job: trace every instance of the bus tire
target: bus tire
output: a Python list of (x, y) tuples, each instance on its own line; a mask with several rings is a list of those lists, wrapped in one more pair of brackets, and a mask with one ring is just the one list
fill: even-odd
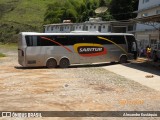
[(47, 68), (55, 68), (57, 65), (57, 63), (55, 59), (51, 58), (52, 59), (47, 60), (46, 65)]
[(60, 68), (68, 68), (70, 64), (70, 63), (69, 59), (65, 58), (62, 58), (59, 63)]
[(120, 59), (119, 63), (122, 64), (127, 62), (127, 56), (126, 55), (122, 55), (120, 58)]

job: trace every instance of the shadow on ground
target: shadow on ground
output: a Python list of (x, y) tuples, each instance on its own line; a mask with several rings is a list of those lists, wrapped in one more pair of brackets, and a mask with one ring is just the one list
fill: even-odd
[[(116, 65), (116, 64), (120, 64), (118, 62), (111, 62), (111, 63), (100, 63), (100, 64), (76, 64), (76, 65), (71, 65), (71, 66), (69, 66), (69, 68), (66, 69), (70, 69), (70, 68), (103, 67), (104, 66)], [(22, 69), (22, 70), (26, 70), (26, 69), (50, 69), (46, 67), (22, 67), (22, 66), (16, 66), (14, 68), (16, 68), (16, 69)], [(55, 69), (64, 69), (59, 67), (58, 65), (57, 68), (55, 68)], [(54, 69), (54, 68), (53, 69)]]
[[(155, 63), (152, 61), (148, 61), (145, 59), (136, 59), (138, 60), (127, 62), (129, 63), (121, 64), (124, 66), (128, 67), (142, 71), (146, 72), (160, 76), (160, 63)], [(91, 64), (79, 64), (68, 66), (70, 67), (66, 69), (77, 68), (86, 68), (99, 67), (110, 66), (120, 64), (117, 62), (112, 62), (110, 63)], [(46, 67), (29, 67), (15, 66), (16, 69), (26, 70), (35, 69), (49, 69)], [(59, 68), (59, 66), (56, 66), (58, 67), (54, 69), (62, 69), (64, 68)]]
[(77, 65), (73, 65), (68, 68), (80, 68), (93, 67), (101, 67), (115, 65), (120, 63), (117, 62), (113, 62), (109, 63), (105, 63), (93, 64), (89, 64)]
[(150, 60), (151, 61), (149, 61), (145, 59), (138, 59), (135, 61), (131, 61), (130, 63), (124, 64), (123, 65), (127, 67), (134, 68), (132, 69), (136, 69), (146, 72), (150, 72), (148, 73), (154, 74), (160, 76), (160, 63), (156, 63)]

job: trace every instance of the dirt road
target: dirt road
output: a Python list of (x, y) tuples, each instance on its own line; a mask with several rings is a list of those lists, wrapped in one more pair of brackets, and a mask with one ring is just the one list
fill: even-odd
[(8, 56), (4, 58), (0, 58), (0, 111), (64, 111), (97, 111), (95, 110), (104, 111), (148, 111), (155, 111), (160, 109), (160, 92), (149, 88), (138, 83), (125, 78), (121, 76), (102, 68), (103, 66), (94, 65), (90, 66), (73, 66), (67, 69), (59, 69), (61, 68), (54, 69), (40, 68), (36, 69), (36, 68), (25, 69), (17, 64), (17, 51), (4, 51)]

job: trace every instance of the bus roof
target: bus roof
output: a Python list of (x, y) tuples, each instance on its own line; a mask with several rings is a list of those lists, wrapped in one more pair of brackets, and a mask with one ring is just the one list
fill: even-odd
[(96, 32), (92, 31), (94, 32), (78, 32), (64, 33), (45, 33), (31, 32), (22, 32), (19, 34), (26, 35), (132, 35), (133, 37), (133, 34), (125, 33), (104, 33)]

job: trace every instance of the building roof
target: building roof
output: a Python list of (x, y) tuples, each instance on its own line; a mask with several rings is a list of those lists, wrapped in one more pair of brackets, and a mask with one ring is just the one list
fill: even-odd
[(63, 35), (61, 36), (65, 35), (63, 36), (68, 35), (98, 35), (96, 36), (101, 35), (132, 35), (134, 34), (124, 33), (107, 33), (93, 32), (79, 32), (65, 33), (42, 33), (28, 32), (22, 32), (19, 34), (26, 35)]
[(62, 26), (67, 25), (65, 26), (70, 25), (77, 25), (90, 24), (107, 24), (108, 23), (109, 25), (110, 21), (101, 21), (99, 22), (90, 22), (76, 23), (63, 23), (51, 24), (43, 25), (44, 27), (51, 26)]
[(131, 21), (140, 22), (144, 22), (142, 23), (149, 22), (156, 22), (160, 23), (160, 14), (156, 15), (154, 15), (146, 17), (140, 18), (131, 19)]
[(92, 22), (88, 21), (81, 23), (63, 23), (51, 24), (43, 25), (44, 27), (51, 26), (58, 26), (71, 25), (77, 25), (90, 24), (105, 24), (118, 25), (128, 25), (133, 24), (133, 21), (127, 20), (123, 20), (119, 21), (104, 21)]

